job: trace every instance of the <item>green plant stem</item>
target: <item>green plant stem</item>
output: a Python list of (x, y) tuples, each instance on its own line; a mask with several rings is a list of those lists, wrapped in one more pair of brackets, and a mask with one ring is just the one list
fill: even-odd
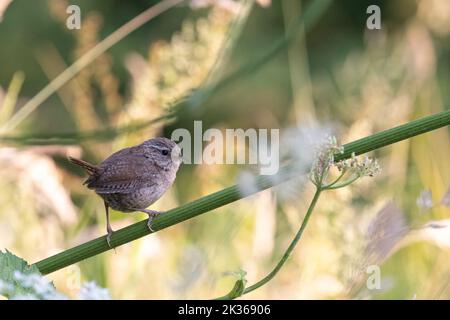
[(323, 185), (323, 189), (327, 189), (337, 184), (344, 176), (347, 172), (347, 170), (345, 169), (343, 169), (339, 176), (332, 182), (324, 186)]
[(273, 270), (262, 279), (256, 283), (248, 287), (244, 290), (243, 294), (246, 294), (250, 292), (255, 290), (264, 285), (276, 276), (276, 275), (283, 266), (290, 256), (292, 252), (301, 238), (302, 235), (307, 225), (311, 215), (316, 205), (322, 191), (322, 187), (316, 187), (316, 191), (312, 200), (309, 206), (300, 228), (296, 234), (294, 238), (285, 252), (282, 257)]
[[(440, 113), (425, 117), (375, 134), (344, 145), (344, 153), (335, 156), (336, 161), (342, 160), (351, 157), (352, 153), (359, 154), (377, 149), (391, 144), (450, 124), (450, 111), (445, 111)], [(171, 210), (162, 215), (155, 218), (153, 222), (153, 228), (157, 231), (168, 227), (249, 196), (250, 192), (243, 195), (238, 186), (234, 185)], [(103, 236), (62, 252), (38, 262), (35, 264), (42, 274), (47, 274), (101, 253), (110, 250), (106, 242), (107, 237)], [(115, 232), (112, 238), (112, 246), (119, 246), (150, 234), (145, 220), (119, 230)], [(280, 173), (277, 177), (269, 176), (259, 176), (255, 178), (255, 190), (250, 194), (269, 188), (298, 175), (300, 172), (293, 172), (286, 167), (280, 169)]]
[(333, 183), (332, 185), (325, 186), (324, 189), (329, 190), (337, 189), (342, 188), (351, 184), (356, 181), (356, 180), (360, 178), (359, 176), (354, 176), (354, 177), (349, 179), (346, 181), (342, 183), (338, 184)]
[(386, 146), (436, 129), (450, 124), (450, 110), (446, 110), (438, 113), (415, 120), (401, 126), (399, 126), (376, 133), (367, 138), (357, 140), (344, 145), (344, 153), (335, 155), (335, 161), (339, 161), (345, 159), (350, 158), (352, 154), (358, 155)]
[[(238, 186), (234, 185), (181, 206), (170, 210), (165, 213), (154, 218), (152, 225), (153, 230), (158, 231), (217, 208), (233, 202), (244, 197)], [(53, 256), (38, 262), (35, 264), (42, 274), (47, 274), (111, 249), (106, 242), (106, 236), (102, 236), (70, 249), (64, 251)], [(111, 241), (112, 246), (116, 247), (137, 239), (149, 234), (150, 232), (147, 226), (147, 219), (139, 222), (114, 232)], [(271, 187), (276, 183), (271, 176), (259, 176), (255, 178), (255, 190), (252, 194)], [(279, 176), (284, 176), (287, 170), (282, 168)]]

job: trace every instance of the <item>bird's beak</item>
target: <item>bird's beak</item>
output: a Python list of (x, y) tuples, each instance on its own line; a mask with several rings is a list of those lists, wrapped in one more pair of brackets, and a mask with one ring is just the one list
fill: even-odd
[(177, 150), (173, 150), (172, 153), (172, 159), (173, 161), (182, 163), (183, 161), (183, 153), (181, 147), (180, 149), (179, 147), (178, 152), (174, 152)]

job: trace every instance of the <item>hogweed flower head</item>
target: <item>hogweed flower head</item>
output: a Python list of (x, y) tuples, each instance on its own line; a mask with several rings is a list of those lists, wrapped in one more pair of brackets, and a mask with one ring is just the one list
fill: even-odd
[(380, 173), (381, 171), (381, 167), (376, 159), (372, 159), (366, 156), (362, 160), (357, 158), (354, 153), (353, 153), (351, 158), (346, 160), (341, 160), (335, 164), (339, 171), (349, 170), (359, 177), (367, 176), (372, 177)]
[[(343, 160), (336, 162), (334, 160), (336, 155), (344, 152), (343, 146), (338, 145), (335, 137), (329, 137), (327, 141), (318, 148), (311, 172), (310, 179), (317, 186), (327, 189), (335, 189), (346, 186), (360, 178), (366, 176), (372, 177), (376, 175), (381, 171), (381, 167), (376, 159), (372, 159), (366, 156), (363, 159), (359, 158), (353, 153), (350, 159)], [(342, 174), (333, 182), (329, 184), (326, 183), (326, 179), (329, 171), (332, 166), (335, 166)], [(337, 184), (343, 176), (350, 176), (347, 181)]]
[(316, 185), (321, 185), (323, 180), (326, 176), (328, 172), (330, 167), (334, 164), (334, 158), (335, 154), (344, 152), (343, 147), (338, 145), (336, 138), (333, 136), (329, 136), (327, 141), (318, 147), (311, 171), (311, 178), (312, 182)]

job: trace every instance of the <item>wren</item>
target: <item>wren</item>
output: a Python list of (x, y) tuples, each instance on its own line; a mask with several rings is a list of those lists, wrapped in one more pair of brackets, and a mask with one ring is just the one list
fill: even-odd
[(94, 190), (104, 201), (107, 224), (107, 242), (110, 248), (113, 231), (109, 218), (109, 208), (123, 212), (141, 211), (149, 215), (147, 226), (152, 232), (152, 219), (161, 212), (145, 209), (160, 198), (173, 183), (182, 160), (181, 148), (175, 143), (167, 138), (159, 137), (145, 141), (139, 145), (119, 150), (97, 165), (93, 165), (83, 160), (68, 157), (69, 161), (83, 168), (90, 175), (84, 183), (90, 189)]

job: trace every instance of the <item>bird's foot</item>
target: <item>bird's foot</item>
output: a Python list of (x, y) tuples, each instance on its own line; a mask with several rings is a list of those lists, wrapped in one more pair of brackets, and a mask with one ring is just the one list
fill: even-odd
[(111, 244), (111, 239), (114, 231), (112, 229), (108, 229), (107, 232), (106, 240), (109, 247), (112, 248), (113, 248)]
[(152, 229), (152, 224), (154, 217), (163, 213), (158, 211), (145, 209), (146, 210), (139, 210), (147, 214), (149, 218), (148, 219), (147, 225), (149, 229), (151, 232), (155, 232), (153, 228)]

